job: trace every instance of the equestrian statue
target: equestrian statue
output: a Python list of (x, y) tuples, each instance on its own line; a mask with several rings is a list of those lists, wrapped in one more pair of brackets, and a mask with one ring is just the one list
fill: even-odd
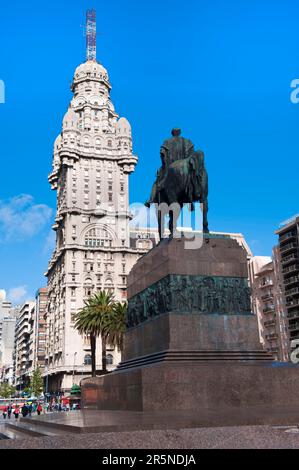
[[(207, 216), (208, 210), (208, 177), (204, 160), (204, 154), (201, 150), (195, 152), (193, 143), (189, 140), (181, 137), (181, 130), (177, 128), (172, 130), (172, 137), (164, 141), (160, 151), (162, 165), (157, 174), (156, 180), (153, 186), (150, 198), (145, 204), (149, 208), (151, 203), (156, 205), (160, 240), (163, 236), (164, 222), (164, 218), (167, 213), (169, 214), (169, 223), (170, 237), (172, 238), (176, 230), (176, 223), (184, 204), (190, 204), (190, 208), (193, 212), (195, 202), (199, 202), (202, 204), (203, 220), (203, 233), (209, 233)], [(178, 211), (173, 209), (173, 207), (178, 207)]]

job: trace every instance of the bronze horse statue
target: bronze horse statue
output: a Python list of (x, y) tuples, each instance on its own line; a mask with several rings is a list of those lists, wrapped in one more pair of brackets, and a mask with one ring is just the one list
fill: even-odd
[(180, 136), (181, 132), (180, 129), (172, 129), (172, 138), (168, 139), (163, 143), (160, 153), (162, 162), (162, 166), (157, 174), (157, 178), (153, 186), (150, 199), (145, 204), (148, 208), (152, 202), (156, 205), (160, 240), (163, 236), (164, 222), (165, 215), (169, 214), (169, 224), (170, 236), (173, 237), (176, 230), (176, 223), (182, 208), (184, 204), (190, 204), (191, 210), (194, 210), (194, 203), (199, 201), (202, 205), (203, 215), (203, 232), (209, 233), (207, 216), (208, 210), (208, 177), (205, 165), (203, 151), (195, 151), (191, 141)]

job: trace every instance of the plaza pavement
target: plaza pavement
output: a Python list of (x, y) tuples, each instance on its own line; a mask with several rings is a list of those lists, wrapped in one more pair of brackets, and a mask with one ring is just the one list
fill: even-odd
[(272, 426), (236, 426), (231, 427), (197, 428), (173, 430), (154, 430), (123, 432), (105, 432), (82, 434), (66, 434), (57, 436), (33, 437), (20, 438), (15, 440), (0, 440), (0, 449), (107, 449), (299, 449), (299, 428), (294, 426), (288, 427), (282, 426), (278, 427)]

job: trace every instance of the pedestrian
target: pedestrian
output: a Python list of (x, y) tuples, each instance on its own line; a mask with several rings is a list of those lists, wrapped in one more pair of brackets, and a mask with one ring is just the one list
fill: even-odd
[(29, 418), (30, 416), (31, 418), (32, 412), (32, 404), (30, 403), (28, 407)]
[(16, 420), (18, 420), (19, 415), (20, 411), (20, 409), (18, 405), (16, 404), (14, 411), (15, 419)]
[(3, 409), (3, 419), (6, 419), (7, 413), (7, 406), (4, 406)]
[(10, 403), (7, 408), (7, 412), (8, 418), (9, 419), (11, 418), (12, 408), (12, 404)]
[(28, 408), (26, 404), (27, 403), (24, 403), (21, 409), (22, 416), (25, 418), (28, 414)]
[(37, 408), (37, 413), (39, 417), (42, 411), (42, 407), (40, 403), (38, 403)]

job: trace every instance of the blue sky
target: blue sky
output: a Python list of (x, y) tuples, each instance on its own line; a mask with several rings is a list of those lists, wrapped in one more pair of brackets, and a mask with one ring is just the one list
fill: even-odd
[(4, 288), (16, 303), (34, 295), (37, 288), (45, 284), (44, 274), (51, 251), (50, 229), (55, 209), (55, 193), (51, 191), (46, 178), (51, 169), (53, 141), (61, 129), (61, 121), (71, 99), (70, 84), (75, 67), (85, 59), (85, 39), (82, 32), (86, 8), (97, 8), (97, 58), (108, 70), (113, 87), (112, 99), (119, 114), (127, 117), (132, 126), (135, 153), (139, 155), (139, 163), (131, 180), (131, 202), (144, 201), (148, 196), (159, 163), (159, 146), (175, 125), (181, 127), (184, 135), (205, 152), (210, 184), (209, 207), (210, 230), (242, 232), (255, 255), (269, 255), (276, 241), (275, 230), (281, 221), (299, 212), (298, 200), (299, 106), (290, 102), (291, 81), (299, 77), (299, 33), (298, 28), (299, 6), (297, 1), (254, 1), (148, 0), (82, 1), (2, 2), (0, 19), (0, 79), (5, 82), (6, 102), (0, 105), (0, 154), (1, 158), (0, 189), (0, 288)]

